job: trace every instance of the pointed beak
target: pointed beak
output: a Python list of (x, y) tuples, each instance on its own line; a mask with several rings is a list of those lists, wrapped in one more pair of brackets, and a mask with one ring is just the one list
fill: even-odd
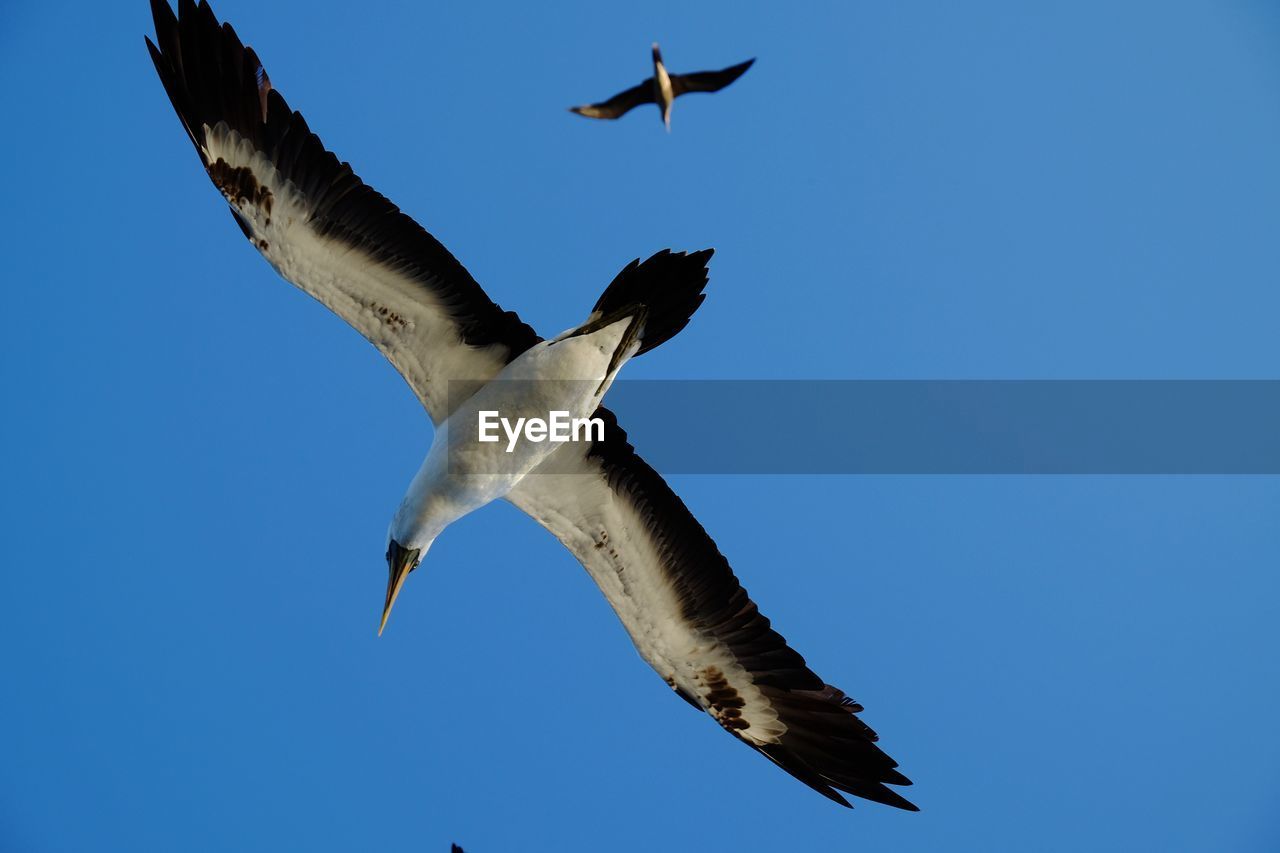
[(389, 577), (384, 607), (378, 631), (379, 637), (383, 633), (395, 601), (411, 571), (417, 566), (421, 555), (421, 549), (406, 549), (393, 539), (390, 543), (387, 554)]

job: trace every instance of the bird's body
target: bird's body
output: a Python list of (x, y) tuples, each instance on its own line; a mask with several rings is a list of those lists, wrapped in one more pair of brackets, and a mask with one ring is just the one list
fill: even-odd
[(741, 76), (755, 62), (754, 58), (718, 71), (706, 71), (676, 75), (669, 72), (663, 61), (659, 45), (655, 43), (652, 47), (653, 76), (603, 102), (572, 107), (570, 111), (588, 118), (603, 119), (617, 119), (640, 104), (653, 103), (658, 106), (664, 126), (669, 132), (673, 103), (678, 96), (693, 92), (714, 92), (724, 88)]
[(552, 341), (542, 341), (525, 351), (456, 407), (435, 431), (429, 451), (390, 524), (389, 540), (417, 552), (419, 561), (435, 539), (450, 523), (508, 493), (532, 470), (560, 447), (550, 441), (478, 441), (482, 412), (498, 413), (512, 423), (548, 418), (551, 413), (563, 413), (567, 420), (585, 420), (596, 410), (617, 371), (639, 347), (640, 340), (627, 337), (633, 318), (625, 316), (587, 334), (568, 333)]
[[(325, 304), (374, 344), (401, 373), (436, 425), (432, 446), (391, 524), (387, 544), (388, 585), (382, 625), (406, 578), (448, 523), (502, 496), (557, 536), (598, 584), (644, 658), (681, 697), (806, 785), (847, 806), (840, 791), (909, 810), (915, 807), (885, 785), (910, 785), (858, 716), (861, 707), (817, 676), (759, 612), (710, 537), (658, 473), (636, 454), (613, 414), (599, 402), (625, 361), (654, 349), (682, 329), (703, 300), (710, 250), (687, 254), (664, 251), (626, 266), (607, 287), (583, 323), (549, 342), (493, 301), (440, 242), (332, 155), (273, 86), (252, 48), (244, 47), (231, 26), (219, 23), (206, 1), (179, 0), (177, 16), (165, 0), (151, 0), (157, 41), (146, 41), (158, 74), (196, 152), (246, 238), (284, 278)], [(481, 442), (476, 419), (491, 406), (508, 418), (543, 416), (554, 410), (599, 419), (601, 429), (585, 440), (559, 444), (522, 444), (507, 454), (504, 442)]]
[(653, 84), (655, 103), (659, 106), (665, 128), (669, 133), (671, 112), (675, 98), (675, 93), (671, 77), (663, 63), (659, 46), (655, 43), (652, 47), (652, 53), (654, 69)]

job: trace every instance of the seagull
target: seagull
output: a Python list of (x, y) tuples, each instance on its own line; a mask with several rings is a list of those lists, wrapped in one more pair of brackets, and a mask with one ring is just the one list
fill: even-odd
[[(850, 806), (841, 792), (910, 811), (917, 808), (886, 785), (910, 785), (858, 714), (863, 707), (816, 675), (758, 611), (714, 542), (660, 475), (637, 455), (616, 417), (599, 402), (624, 362), (656, 347), (681, 330), (704, 299), (711, 251), (662, 253), (628, 264), (606, 288), (583, 324), (546, 340), (512, 313), (498, 307), (446, 248), (330, 152), (274, 87), (254, 52), (202, 1), (179, 0), (176, 16), (166, 0), (151, 0), (156, 39), (145, 40), (160, 79), (196, 152), (240, 230), (281, 276), (331, 309), (376, 346), (405, 379), (435, 424), (432, 446), (389, 525), (387, 544), (388, 581), (379, 634), (405, 582), (448, 523), (502, 497), (550, 531), (588, 571), (620, 619), (640, 654), (678, 696), (797, 779), (839, 804)], [(503, 410), (513, 415), (545, 414), (549, 407), (597, 417), (603, 428), (588, 440), (555, 444), (525, 441), (515, 453), (479, 440), (475, 425), (480, 411)]]
[(570, 111), (589, 118), (604, 119), (617, 119), (637, 106), (648, 103), (656, 103), (660, 108), (664, 125), (669, 133), (671, 110), (675, 98), (691, 92), (714, 92), (724, 88), (740, 77), (755, 62), (754, 58), (718, 71), (705, 71), (679, 75), (670, 73), (665, 69), (658, 43), (652, 44), (653, 76), (601, 103), (571, 107)]

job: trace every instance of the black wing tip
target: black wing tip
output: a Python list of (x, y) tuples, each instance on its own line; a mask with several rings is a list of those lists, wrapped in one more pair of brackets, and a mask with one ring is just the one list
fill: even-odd
[(891, 784), (896, 786), (907, 787), (913, 786), (914, 782), (900, 772), (891, 769), (885, 772), (884, 776), (880, 781), (885, 784)]
[(794, 754), (784, 756), (784, 760), (793, 761), (802, 769), (798, 772), (783, 764), (781, 760), (774, 760), (813, 789), (830, 796), (831, 791), (840, 791), (873, 802), (906, 811), (919, 812), (919, 807), (886, 785), (911, 785), (902, 776), (891, 771), (868, 771), (868, 775), (875, 781), (847, 777), (814, 769), (814, 763)]
[[(885, 806), (898, 809), (905, 812), (920, 812), (920, 807), (904, 797), (881, 785), (881, 789), (875, 797), (868, 797), (866, 793), (850, 792), (855, 797), (860, 797)], [(822, 790), (815, 788), (821, 794), (826, 794), (828, 798), (834, 800), (846, 808), (852, 808), (852, 804), (846, 799), (832, 789)]]
[(725, 69), (725, 73), (733, 74), (729, 82), (734, 82), (739, 78), (754, 65), (757, 58), (753, 57), (745, 61), (729, 67)]
[(838, 689), (819, 680), (820, 689), (801, 689), (780, 685), (764, 685), (761, 689), (786, 729), (775, 743), (751, 744), (779, 767), (818, 792), (828, 796), (834, 790), (907, 811), (919, 811), (917, 807), (886, 785), (909, 786), (912, 781), (895, 769), (898, 763), (877, 746), (875, 733), (855, 713), (862, 707)]
[(163, 19), (164, 23), (172, 24), (176, 23), (176, 17), (174, 12), (167, 0), (149, 0), (153, 18), (158, 28)]
[[(701, 250), (683, 250), (677, 251), (668, 247), (656, 252), (642, 263), (647, 264), (652, 262), (660, 263), (668, 259), (677, 262), (686, 260), (706, 266), (715, 251), (712, 246)], [(629, 269), (641, 265), (640, 259), (636, 258), (626, 267)]]
[(874, 796), (868, 796), (868, 792), (858, 791), (850, 791), (845, 788), (838, 789), (821, 781), (811, 780), (792, 773), (799, 779), (812, 789), (843, 808), (854, 810), (854, 806), (840, 791), (844, 791), (858, 797), (909, 812), (920, 812), (919, 807), (888, 789), (881, 786), (881, 790)]
[(839, 784), (827, 779), (811, 780), (793, 773), (807, 785), (830, 799), (849, 808), (854, 808), (839, 792), (843, 792), (876, 803), (909, 812), (919, 812), (920, 808), (915, 804), (881, 783)]
[(793, 777), (823, 796), (847, 808), (854, 808), (842, 793), (903, 810), (917, 812), (920, 808), (885, 785), (885, 781), (896, 785), (891, 776), (896, 774), (886, 773), (882, 770), (869, 769), (866, 774), (875, 781), (822, 769), (821, 755), (811, 752), (807, 755), (802, 755), (799, 750), (780, 744), (759, 745), (751, 744), (773, 763)]
[(884, 793), (893, 801), (883, 800), (876, 800), (878, 802), (903, 811), (917, 813), (921, 811), (920, 807), (914, 803), (902, 797), (889, 789), (885, 788)]
[(847, 809), (853, 810), (854, 806), (843, 796), (830, 787), (819, 787), (810, 785), (812, 788), (822, 794), (830, 800)]

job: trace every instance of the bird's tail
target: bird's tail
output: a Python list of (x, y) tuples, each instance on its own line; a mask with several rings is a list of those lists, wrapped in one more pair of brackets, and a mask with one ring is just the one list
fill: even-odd
[(592, 313), (582, 328), (605, 326), (623, 317), (641, 315), (642, 321), (637, 331), (641, 343), (636, 355), (643, 354), (670, 339), (685, 327), (705, 297), (704, 289), (708, 281), (707, 264), (714, 250), (707, 249), (692, 253), (661, 251), (642, 263), (637, 259), (626, 266), (607, 287), (593, 308)]

